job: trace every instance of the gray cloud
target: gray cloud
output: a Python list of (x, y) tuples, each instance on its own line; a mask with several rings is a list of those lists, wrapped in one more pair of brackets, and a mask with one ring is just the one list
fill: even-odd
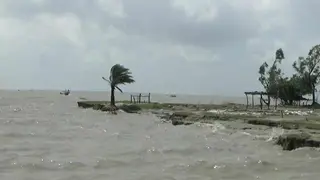
[(306, 1), (290, 0), (277, 1), (273, 0), (266, 1), (244, 0), (152, 0), (79, 0), (75, 1), (65, 0), (29, 0), (23, 1), (1, 0), (0, 5), (0, 82), (3, 88), (49, 88), (61, 89), (65, 88), (94, 90), (99, 89), (109, 90), (107, 84), (101, 80), (101, 76), (106, 76), (111, 66), (116, 63), (123, 64), (131, 69), (137, 82), (123, 88), (127, 91), (147, 91), (168, 93), (172, 92), (176, 93), (242, 95), (243, 91), (261, 89), (257, 77), (257, 70), (261, 62), (272, 59), (275, 49), (283, 48), (287, 58), (282, 65), (287, 73), (292, 73), (291, 64), (298, 56), (307, 54), (309, 48), (320, 42), (320, 38), (316, 36), (320, 29), (316, 19), (319, 14), (317, 8), (320, 3), (315, 0)]

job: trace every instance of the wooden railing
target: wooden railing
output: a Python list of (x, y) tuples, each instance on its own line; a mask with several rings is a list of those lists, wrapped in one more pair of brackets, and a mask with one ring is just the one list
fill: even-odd
[(136, 95), (131, 94), (130, 97), (130, 102), (133, 103), (150, 103), (151, 101), (151, 93), (145, 94), (140, 93), (138, 94), (134, 94)]

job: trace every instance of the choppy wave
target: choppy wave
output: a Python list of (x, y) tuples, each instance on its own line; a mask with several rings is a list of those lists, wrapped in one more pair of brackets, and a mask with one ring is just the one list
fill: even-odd
[[(318, 179), (319, 175), (320, 159), (318, 150), (309, 148), (301, 148), (291, 152), (283, 152), (280, 147), (274, 146), (273, 140), (284, 131), (276, 127), (271, 130), (245, 130), (241, 131), (233, 129), (225, 122), (217, 122), (213, 124), (196, 124), (189, 126), (173, 126), (168, 123), (163, 123), (154, 116), (146, 114), (136, 115), (121, 113), (116, 116), (90, 110), (79, 109), (75, 106), (77, 98), (67, 97), (62, 97), (56, 94), (42, 94), (43, 98), (37, 98), (36, 93), (31, 91), (25, 95), (20, 90), (19, 95), (7, 93), (0, 97), (6, 96), (1, 100), (0, 135), (0, 179), (55, 179), (77, 180), (82, 179), (103, 180), (107, 179), (138, 180), (148, 179), (159, 180), (170, 179), (174, 180), (199, 179), (203, 180), (220, 179), (235, 179), (239, 180), (258, 179), (297, 179), (310, 180)], [(76, 97), (89, 97), (88, 94), (73, 96)]]

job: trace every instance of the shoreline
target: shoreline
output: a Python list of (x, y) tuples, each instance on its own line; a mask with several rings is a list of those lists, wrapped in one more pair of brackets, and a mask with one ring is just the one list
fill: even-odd
[[(287, 132), (277, 137), (275, 144), (282, 146), (283, 150), (293, 150), (302, 147), (320, 147), (320, 113), (304, 107), (280, 107), (276, 110), (271, 109), (273, 108), (262, 110), (258, 109), (250, 109), (246, 110), (246, 105), (230, 103), (226, 104), (196, 104), (174, 103), (161, 103), (139, 104), (132, 104), (128, 101), (119, 101), (115, 103), (119, 109), (128, 113), (133, 113), (150, 112), (166, 122), (170, 122), (174, 125), (190, 125), (196, 123), (203, 123), (212, 124), (216, 121), (233, 122), (240, 122), (243, 126), (238, 130), (253, 129), (263, 126), (270, 128), (277, 127), (282, 128)], [(113, 111), (109, 105), (109, 101), (78, 101), (77, 103), (79, 108), (93, 108), (91, 109), (107, 112)], [(236, 127), (230, 127), (236, 129)]]

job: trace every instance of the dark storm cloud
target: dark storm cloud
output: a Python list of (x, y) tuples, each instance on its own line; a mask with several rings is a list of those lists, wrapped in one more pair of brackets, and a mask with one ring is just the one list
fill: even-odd
[[(0, 78), (2, 82), (8, 81), (8, 87), (30, 86), (51, 88), (55, 87), (62, 88), (68, 84), (72, 87), (86, 89), (91, 86), (97, 89), (105, 88), (105, 84), (101, 83), (99, 78), (102, 74), (107, 73), (110, 66), (115, 63), (122, 63), (131, 68), (137, 79), (137, 83), (127, 88), (137, 91), (143, 90), (147, 91), (201, 93), (242, 93), (242, 91), (262, 88), (257, 80), (257, 69), (263, 61), (273, 59), (275, 49), (283, 48), (287, 58), (283, 66), (287, 69), (291, 69), (292, 62), (297, 56), (306, 54), (309, 48), (320, 41), (317, 35), (320, 30), (320, 26), (317, 22), (318, 9), (320, 2), (316, 0), (302, 1), (296, 0), (270, 1), (240, 0), (213, 0), (209, 1), (173, 0), (34, 0), (17, 1), (10, 0), (2, 0), (0, 4), (0, 55), (2, 64)], [(152, 72), (146, 77), (146, 71)], [(44, 84), (50, 79), (50, 85)], [(153, 82), (145, 84), (152, 79)]]

